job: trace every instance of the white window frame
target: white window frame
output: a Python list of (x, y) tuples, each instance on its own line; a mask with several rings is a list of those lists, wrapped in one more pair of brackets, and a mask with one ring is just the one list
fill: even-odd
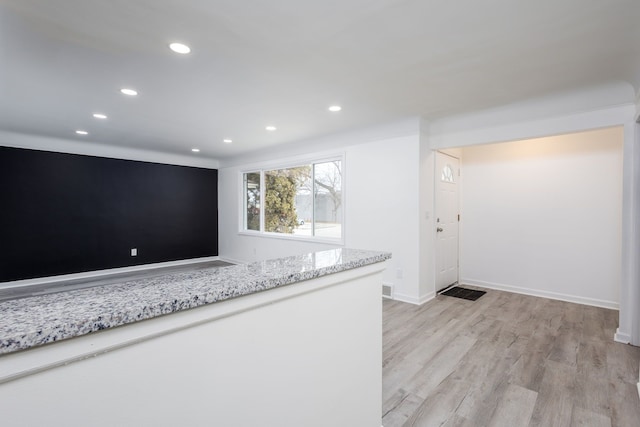
[[(249, 170), (245, 171), (240, 174), (240, 185), (242, 194), (241, 203), (241, 213), (240, 226), (242, 231), (249, 233), (254, 233), (258, 232), (264, 228), (262, 203), (263, 205), (262, 195), (263, 197), (262, 190), (264, 183), (264, 175), (261, 170), (258, 169), (254, 170)], [(259, 230), (250, 230), (246, 228), (247, 214), (245, 183), (244, 179), (245, 175), (252, 173), (260, 173), (260, 209)]]
[[(337, 245), (344, 245), (345, 240), (346, 218), (345, 210), (346, 204), (346, 163), (344, 154), (339, 154), (335, 155), (309, 158), (302, 158), (298, 160), (291, 160), (284, 162), (272, 162), (263, 164), (258, 167), (253, 167), (239, 170), (239, 183), (240, 193), (238, 223), (239, 225), (238, 234), (257, 237), (272, 238), (299, 241), (305, 241), (319, 243), (325, 243)], [(340, 161), (341, 167), (341, 190), (342, 194), (341, 209), (342, 213), (341, 232), (341, 238), (335, 238), (312, 236), (304, 236), (284, 233), (268, 232), (264, 231), (265, 221), (264, 196), (265, 194), (265, 172), (275, 170), (286, 169), (311, 165), (313, 176), (315, 176), (315, 164), (331, 162), (332, 161)], [(246, 227), (246, 197), (244, 183), (244, 176), (250, 173), (260, 173), (260, 230), (248, 230)], [(312, 189), (312, 225), (315, 230), (315, 193)], [(313, 188), (315, 189), (315, 180), (312, 179)]]

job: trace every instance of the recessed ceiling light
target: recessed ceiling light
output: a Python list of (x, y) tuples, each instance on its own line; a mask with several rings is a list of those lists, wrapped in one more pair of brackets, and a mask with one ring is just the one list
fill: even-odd
[(333, 105), (335, 106), (331, 106), (327, 109), (332, 112), (336, 112), (341, 111), (342, 107), (337, 105)]
[(171, 43), (170, 45), (169, 43), (169, 48), (173, 51), (177, 53), (183, 54), (187, 54), (191, 52), (191, 51), (190, 47), (184, 44), (180, 43)]
[(223, 142), (228, 144), (232, 143), (232, 140), (230, 139), (224, 139)]
[(76, 130), (75, 133), (81, 135), (88, 135), (88, 132), (83, 130)]
[(192, 148), (191, 151), (194, 152), (200, 152), (200, 149), (196, 148)]
[(99, 113), (94, 113), (93, 116), (94, 118), (101, 119), (107, 119), (107, 116), (103, 114)]
[(268, 131), (274, 131), (278, 129), (274, 126), (269, 125), (268, 127), (267, 125), (265, 129)]
[(123, 94), (130, 96), (134, 96), (138, 95), (138, 92), (136, 90), (128, 88), (123, 88), (119, 91)]

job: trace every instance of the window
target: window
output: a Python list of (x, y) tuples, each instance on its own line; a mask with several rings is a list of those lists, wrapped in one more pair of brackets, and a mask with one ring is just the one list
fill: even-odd
[(441, 181), (450, 183), (454, 183), (454, 175), (452, 166), (448, 164), (443, 168), (441, 176)]
[(245, 212), (244, 222), (247, 230), (260, 230), (260, 172), (250, 173), (244, 174), (245, 201), (245, 205), (244, 214)]
[(286, 168), (268, 169), (243, 173), (243, 194), (244, 205), (243, 230), (305, 238), (342, 239), (343, 209), (343, 189), (342, 160), (334, 159)]

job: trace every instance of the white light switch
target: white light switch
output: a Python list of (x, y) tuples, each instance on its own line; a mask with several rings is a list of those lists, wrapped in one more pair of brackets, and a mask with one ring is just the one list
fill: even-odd
[(131, 256), (137, 256), (137, 248), (132, 248), (131, 251)]

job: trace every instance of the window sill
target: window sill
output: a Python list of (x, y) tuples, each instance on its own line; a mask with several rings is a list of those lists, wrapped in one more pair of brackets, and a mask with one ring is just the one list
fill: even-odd
[(285, 240), (305, 242), (311, 243), (328, 244), (338, 246), (344, 246), (344, 238), (337, 239), (335, 238), (327, 238), (307, 236), (291, 235), (277, 233), (273, 233), (243, 230), (238, 232), (238, 235), (244, 236), (264, 238)]

